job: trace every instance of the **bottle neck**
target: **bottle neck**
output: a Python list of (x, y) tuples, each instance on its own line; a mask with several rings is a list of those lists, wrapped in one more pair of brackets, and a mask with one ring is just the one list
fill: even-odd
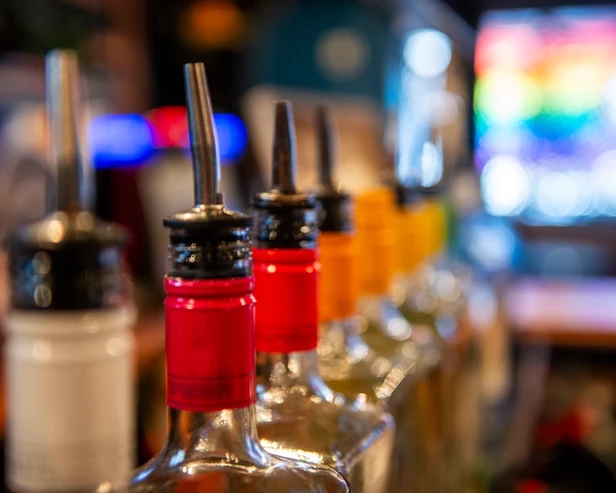
[(284, 353), (275, 353), (257, 352), (257, 394), (261, 400), (279, 399), (290, 392), (299, 392), (305, 396), (315, 395), (329, 402), (334, 400), (334, 393), (322, 380), (318, 366), (318, 356), (316, 350)]
[(298, 392), (305, 396), (314, 395), (331, 402), (335, 395), (322, 381), (318, 367), (318, 357), (316, 352), (318, 332), (317, 295), (317, 279), (320, 266), (317, 261), (317, 251), (313, 249), (261, 249), (255, 248), (253, 252), (255, 283), (255, 295), (259, 307), (256, 314), (257, 390), (260, 399), (267, 401), (273, 398), (277, 404), (290, 393)]
[(258, 440), (256, 424), (256, 417), (254, 405), (250, 405), (242, 408), (221, 410), (209, 412), (197, 412), (168, 408), (168, 432), (167, 441), (163, 454), (180, 463), (192, 454), (215, 456), (222, 456), (235, 462), (248, 462), (254, 464), (265, 464), (268, 460), (268, 456)]
[(203, 280), (195, 280), (167, 277), (165, 281), (166, 298), (165, 303), (166, 330), (168, 433), (164, 454), (172, 465), (182, 462), (191, 453), (253, 463), (261, 463), (267, 460), (267, 455), (260, 445), (257, 437), (255, 408), (254, 317), (255, 301), (253, 295), (254, 279), (249, 277)]

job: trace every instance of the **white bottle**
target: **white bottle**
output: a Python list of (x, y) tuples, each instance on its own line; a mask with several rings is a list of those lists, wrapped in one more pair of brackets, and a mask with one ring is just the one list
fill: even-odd
[(6, 319), (7, 337), (5, 348), (6, 378), (8, 397), (7, 461), (10, 487), (16, 491), (68, 491), (93, 490), (103, 484), (122, 485), (134, 465), (134, 435), (133, 338), (129, 330), (134, 319), (134, 310), (129, 307), (112, 309), (71, 312), (66, 311), (48, 312), (12, 311)]
[(76, 57), (73, 52), (55, 51), (47, 57), (48, 100), (53, 164), (57, 166), (58, 192), (58, 210), (38, 222), (23, 226), (7, 239), (8, 267), (11, 290), (11, 307), (6, 318), (5, 371), (8, 404), (7, 441), (7, 476), (9, 489), (19, 492), (90, 492), (123, 487), (134, 464), (134, 342), (131, 330), (136, 313), (130, 300), (129, 283), (123, 268), (123, 254), (127, 234), (120, 228), (104, 222), (84, 210), (82, 202), (83, 177), (78, 141), (78, 121), (74, 106), (78, 74)]

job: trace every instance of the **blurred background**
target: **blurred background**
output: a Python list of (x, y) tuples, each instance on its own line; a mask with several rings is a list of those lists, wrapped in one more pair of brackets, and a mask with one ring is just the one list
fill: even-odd
[[(331, 105), (338, 131), (338, 179), (352, 194), (393, 181), (408, 187), (438, 188), (450, 206), (448, 254), (471, 268), (476, 280), (467, 295), (471, 322), (478, 335), (481, 405), (472, 420), (479, 423), (479, 443), (467, 491), (608, 491), (599, 489), (557, 489), (583, 478), (616, 473), (616, 278), (616, 7), (613, 2), (558, 0), (0, 0), (0, 238), (20, 223), (40, 218), (54, 199), (54, 173), (47, 161), (44, 96), (44, 53), (57, 47), (77, 49), (87, 78), (88, 149), (92, 189), (89, 202), (100, 216), (124, 224), (131, 232), (128, 258), (141, 315), (137, 327), (140, 379), (139, 462), (158, 450), (164, 431), (164, 334), (160, 317), (167, 237), (160, 218), (192, 206), (192, 173), (189, 159), (182, 63), (204, 61), (214, 105), (222, 160), (222, 186), (230, 207), (246, 210), (251, 196), (269, 183), (274, 99), (289, 98), (294, 104), (298, 141), (300, 186), (307, 189), (316, 182), (316, 149), (313, 122), (314, 105), (325, 100)], [(0, 313), (7, 309), (6, 282), (0, 270)]]

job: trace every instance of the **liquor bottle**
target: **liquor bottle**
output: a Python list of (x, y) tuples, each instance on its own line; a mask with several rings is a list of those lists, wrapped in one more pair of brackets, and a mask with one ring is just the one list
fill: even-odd
[(382, 354), (369, 347), (362, 337), (357, 316), (359, 291), (358, 286), (358, 252), (352, 218), (352, 204), (350, 195), (334, 185), (332, 174), (334, 157), (333, 132), (329, 112), (325, 106), (318, 106), (316, 113), (316, 122), (320, 181), (315, 195), (321, 205), (320, 235), (318, 240), (320, 265), (319, 300), (320, 337), (317, 351), (322, 376), (327, 385), (335, 391), (343, 393), (347, 398), (354, 398), (359, 394), (373, 402), (387, 405), (390, 398), (407, 376), (414, 373), (417, 365), (415, 359), (400, 355)]
[(327, 385), (351, 398), (358, 394), (380, 404), (392, 414), (396, 422), (396, 433), (394, 451), (391, 457), (389, 491), (420, 491), (422, 458), (424, 446), (420, 439), (419, 423), (411, 416), (419, 405), (418, 384), (418, 354), (414, 351), (409, 353), (409, 357), (405, 357), (402, 352), (378, 352), (383, 346), (395, 348), (396, 343), (403, 345), (406, 341), (392, 341), (380, 329), (369, 335), (375, 347), (370, 347), (364, 340), (360, 331), (358, 315), (358, 252), (353, 225), (350, 196), (334, 186), (332, 177), (333, 157), (333, 133), (329, 115), (325, 107), (318, 107), (316, 123), (318, 137), (320, 182), (316, 195), (322, 206), (319, 241), (321, 270), (319, 284), (319, 313), (322, 329), (318, 348), (320, 368), (324, 380)]
[(443, 472), (435, 476), (436, 490), (445, 492), (455, 491), (468, 480), (477, 456), (477, 427), (472, 425), (479, 411), (477, 365), (466, 315), (465, 278), (468, 274), (448, 257), (446, 249), (447, 231), (446, 209), (439, 189), (409, 189), (399, 186), (397, 215), (399, 240), (398, 266), (393, 291), (399, 293), (397, 301), (401, 312), (412, 324), (422, 324), (430, 328), (439, 341), (442, 353), (442, 364), (431, 373), (425, 383), (429, 388), (437, 424), (437, 434), (432, 471), (439, 470)]
[(438, 364), (440, 360), (439, 340), (434, 336), (432, 328), (422, 323), (411, 323), (399, 309), (398, 293), (390, 291), (396, 267), (397, 239), (395, 225), (396, 216), (394, 196), (390, 189), (382, 187), (366, 191), (358, 195), (355, 202), (355, 222), (357, 229), (357, 241), (361, 266), (359, 280), (360, 297), (359, 301), (363, 338), (371, 348), (392, 358), (401, 356), (418, 360), (418, 372), (422, 373)]
[(448, 371), (444, 371), (444, 366), (451, 367), (452, 360), (449, 355), (444, 333), (455, 331), (455, 321), (448, 319), (443, 322), (436, 317), (438, 302), (436, 291), (423, 281), (430, 278), (417, 274), (426, 272), (427, 261), (436, 254), (436, 226), (433, 222), (432, 212), (426, 204), (425, 196), (415, 189), (411, 189), (398, 185), (396, 189), (396, 205), (394, 216), (397, 228), (396, 255), (395, 273), (390, 289), (395, 304), (405, 318), (414, 326), (421, 326), (430, 332), (439, 351), (439, 365), (433, 365), (417, 386), (417, 393), (422, 396), (422, 405), (416, 409), (416, 419), (421, 423), (427, 423), (424, 440), (425, 448), (423, 457), (425, 473), (423, 492), (445, 492), (445, 475), (452, 475), (448, 468), (448, 461), (450, 422), (448, 418), (451, 414), (447, 408), (456, 404), (448, 397), (450, 393)]
[(398, 187), (398, 206), (397, 213), (399, 238), (397, 243), (399, 247), (395, 283), (401, 290), (402, 296), (397, 297), (401, 312), (412, 322), (422, 323), (431, 327), (442, 341), (453, 340), (466, 328), (465, 312), (466, 304), (464, 293), (464, 278), (466, 274), (461, 267), (453, 264), (446, 254), (447, 226), (445, 206), (437, 189), (406, 189)]
[(344, 397), (327, 387), (319, 373), (316, 349), (318, 330), (317, 297), (317, 282), (319, 267), (317, 260), (318, 204), (315, 195), (297, 192), (295, 186), (296, 161), (295, 132), (290, 102), (280, 101), (275, 106), (275, 137), (273, 153), (273, 188), (256, 196), (253, 203), (254, 230), (253, 251), (256, 284), (255, 295), (257, 301), (256, 322), (258, 429), (263, 446), (274, 454), (333, 466), (347, 478), (354, 493), (381, 493), (387, 489), (389, 461), (394, 434), (394, 426), (392, 417), (371, 403), (358, 401), (348, 404)]
[(442, 439), (438, 405), (440, 400), (436, 398), (432, 374), (439, 368), (442, 355), (441, 341), (434, 333), (432, 327), (415, 321), (411, 323), (399, 309), (398, 293), (391, 289), (397, 261), (396, 257), (397, 249), (395, 197), (391, 189), (383, 187), (363, 192), (356, 197), (355, 220), (361, 265), (360, 274), (360, 318), (363, 329), (362, 336), (371, 349), (390, 358), (402, 356), (413, 357), (417, 363), (414, 381), (408, 393), (404, 392), (395, 393), (389, 405), (396, 419), (397, 431), (396, 443), (398, 460), (391, 482), (391, 491), (416, 491), (421, 493), (435, 490), (432, 485), (439, 483), (442, 472)]
[(130, 300), (129, 284), (123, 266), (123, 250), (127, 238), (124, 230), (102, 221), (86, 209), (83, 198), (84, 188), (82, 157), (79, 149), (78, 78), (77, 58), (73, 52), (57, 50), (47, 55), (46, 68), (48, 113), (52, 163), (57, 167), (57, 210), (38, 222), (23, 227), (8, 238), (8, 264), (11, 287), (11, 309), (5, 321), (7, 336), (5, 355), (8, 410), (7, 449), (8, 486), (12, 491), (63, 492), (91, 491), (122, 485), (133, 466), (134, 440), (133, 336), (130, 330), (136, 316)]
[(168, 433), (163, 450), (153, 459), (135, 471), (130, 480), (129, 492), (270, 493), (275, 492), (348, 493), (347, 482), (332, 469), (277, 458), (264, 450), (257, 436), (255, 408), (254, 289), (250, 243), (251, 217), (225, 208), (222, 195), (218, 191), (220, 164), (212, 110), (203, 64), (186, 64), (185, 69), (186, 91), (195, 186), (195, 207), (163, 220), (170, 231), (168, 271), (165, 281), (166, 298), (165, 305), (167, 376)]

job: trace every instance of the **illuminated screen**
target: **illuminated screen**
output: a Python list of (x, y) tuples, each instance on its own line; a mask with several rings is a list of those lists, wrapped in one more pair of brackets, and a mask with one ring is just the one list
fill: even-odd
[(529, 10), (492, 12), (483, 16), (477, 41), (475, 67), (477, 77), (475, 89), (476, 165), (481, 175), (482, 192), (487, 210), (494, 215), (513, 216), (532, 224), (563, 224), (584, 221), (600, 216), (616, 216), (616, 9), (595, 7), (553, 9), (549, 11)]

